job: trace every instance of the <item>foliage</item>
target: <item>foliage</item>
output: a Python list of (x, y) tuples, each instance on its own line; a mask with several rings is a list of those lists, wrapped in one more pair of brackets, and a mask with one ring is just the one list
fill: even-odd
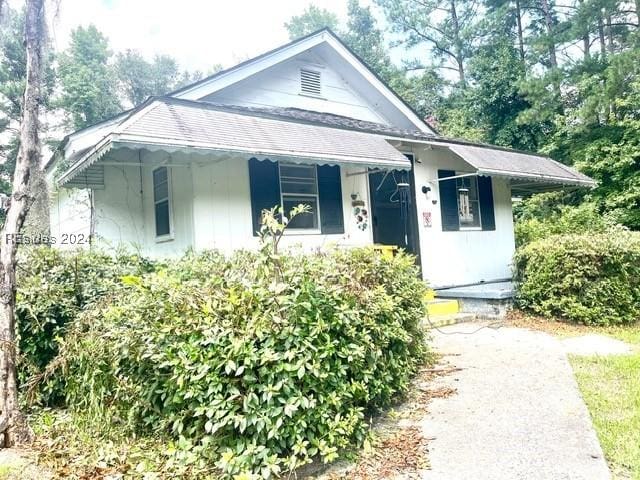
[[(477, 15), (477, 3), (467, 0), (454, 0), (450, 1), (436, 0), (425, 1), (417, 0), (376, 0), (377, 4), (381, 7), (393, 31), (401, 35), (403, 44), (410, 48), (421, 46), (425, 46), (431, 50), (433, 64), (440, 68), (456, 70), (458, 87), (464, 87), (466, 83), (466, 69), (465, 65), (477, 43), (479, 32), (476, 27)], [(422, 62), (422, 66), (426, 66), (426, 62)]]
[(179, 77), (179, 71), (177, 63), (174, 59), (165, 55), (156, 55), (152, 62), (148, 62), (140, 53), (134, 50), (128, 50), (123, 53), (119, 53), (116, 57), (115, 69), (123, 95), (132, 106), (138, 105), (150, 96), (165, 94), (174, 89)]
[(517, 251), (515, 259), (515, 279), (518, 286), (517, 301), (520, 306), (545, 316), (557, 316), (575, 322), (590, 325), (608, 325), (630, 323), (639, 320), (640, 304), (640, 234), (620, 231), (616, 233), (553, 236), (530, 243)]
[(198, 469), (215, 463), (225, 478), (267, 478), (315, 460), (332, 461), (346, 447), (363, 444), (367, 428), (366, 416), (389, 404), (395, 395), (404, 392), (426, 350), (420, 323), (424, 312), (423, 295), (426, 287), (418, 277), (413, 257), (402, 254), (389, 260), (368, 249), (340, 250), (327, 253), (282, 255), (273, 247), (283, 230), (283, 221), (275, 219), (272, 212), (266, 214), (263, 248), (258, 253), (238, 252), (228, 258), (214, 252), (188, 256), (153, 274), (125, 277), (126, 287), (83, 313), (64, 338), (60, 359), (67, 387), (68, 406), (97, 430), (113, 424), (132, 435), (167, 438), (176, 461)]
[[(26, 81), (26, 53), (23, 40), (24, 36), (24, 12), (11, 9), (7, 7), (3, 13), (3, 18), (0, 24), (0, 136), (5, 139), (0, 146), (0, 192), (7, 194), (11, 191), (11, 185), (19, 144), (18, 125), (21, 118), (23, 98)], [(54, 86), (53, 53), (47, 52), (44, 59), (44, 64), (42, 92), (42, 105), (48, 108)]]
[(337, 15), (323, 8), (310, 4), (301, 15), (293, 16), (290, 21), (285, 23), (285, 27), (289, 34), (289, 39), (294, 40), (324, 28), (329, 28), (333, 30), (337, 30), (339, 23)]
[(582, 234), (610, 232), (615, 234), (624, 228), (616, 224), (613, 219), (600, 213), (595, 203), (586, 202), (576, 206), (567, 205), (563, 206), (553, 206), (552, 210), (545, 214), (537, 213), (526, 217), (522, 216), (515, 222), (515, 234), (516, 246), (520, 246), (558, 234)]
[[(99, 252), (86, 252), (82, 251), (64, 252), (46, 247), (24, 249), (18, 268), (18, 287), (16, 303), (16, 314), (19, 339), (19, 382), (24, 385), (31, 379), (45, 372), (47, 365), (58, 355), (58, 347), (64, 336), (67, 327), (84, 309), (88, 308), (105, 295), (113, 293), (121, 284), (120, 277), (150, 271), (153, 267), (148, 261), (138, 256), (121, 252), (115, 257)], [(30, 400), (47, 405), (59, 403), (63, 395), (60, 383), (55, 379), (50, 382), (41, 382), (38, 391), (30, 392)]]
[(86, 27), (79, 26), (71, 32), (71, 37), (69, 49), (59, 55), (59, 78), (62, 91), (59, 101), (59, 105), (65, 112), (72, 127), (76, 130), (88, 126), (115, 115), (121, 111), (121, 107), (117, 94), (117, 87), (116, 78), (109, 64), (112, 54), (109, 49), (107, 37), (100, 33), (93, 24)]

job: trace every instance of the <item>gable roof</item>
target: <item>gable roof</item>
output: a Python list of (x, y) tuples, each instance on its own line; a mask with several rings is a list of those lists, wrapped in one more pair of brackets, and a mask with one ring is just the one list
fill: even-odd
[(396, 108), (419, 131), (435, 134), (434, 130), (422, 120), (421, 116), (396, 93), (382, 78), (367, 66), (365, 62), (332, 31), (328, 27), (317, 31), (229, 68), (167, 94), (174, 97), (192, 100), (198, 100), (284, 61), (321, 44), (326, 44), (338, 55), (350, 64), (373, 88)]

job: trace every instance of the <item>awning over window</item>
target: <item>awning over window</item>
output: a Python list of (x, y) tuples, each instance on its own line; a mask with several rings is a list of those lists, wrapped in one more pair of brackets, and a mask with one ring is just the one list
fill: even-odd
[(113, 131), (73, 163), (57, 182), (62, 186), (96, 161), (111, 148), (125, 147), (155, 150), (205, 153), (218, 152), (238, 153), (248, 157), (268, 158), (275, 160), (323, 164), (351, 164), (384, 169), (411, 169), (411, 162), (381, 136), (363, 132), (280, 120), (272, 118), (244, 114), (199, 102), (190, 102), (173, 99), (159, 98), (151, 101), (134, 111), (119, 124), (114, 127)]
[(573, 186), (592, 187), (596, 186), (596, 182), (587, 176), (572, 168), (546, 157), (542, 156), (497, 148), (441, 142), (436, 144), (445, 146), (460, 157), (474, 169), (478, 175), (507, 178), (511, 180), (513, 194), (525, 194), (557, 189), (562, 186)]

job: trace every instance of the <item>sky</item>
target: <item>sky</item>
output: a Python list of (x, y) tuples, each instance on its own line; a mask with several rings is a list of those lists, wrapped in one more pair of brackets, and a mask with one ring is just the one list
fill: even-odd
[[(56, 52), (64, 49), (68, 43), (70, 31), (75, 27), (92, 23), (109, 38), (112, 50), (116, 52), (135, 48), (149, 58), (156, 54), (168, 54), (175, 58), (183, 69), (207, 72), (216, 64), (228, 67), (288, 42), (288, 34), (283, 24), (293, 16), (301, 14), (311, 3), (336, 13), (343, 21), (346, 17), (347, 0), (132, 0), (54, 0), (49, 3), (50, 13), (59, 2), (57, 15), (50, 22), (50, 33)], [(23, 4), (23, 0), (10, 0), (9, 4), (17, 8)], [(371, 0), (360, 0), (363, 5), (371, 4)]]

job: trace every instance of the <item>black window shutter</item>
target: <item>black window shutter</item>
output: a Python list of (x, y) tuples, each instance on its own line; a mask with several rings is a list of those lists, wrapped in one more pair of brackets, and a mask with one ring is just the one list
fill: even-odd
[[(440, 205), (442, 221), (442, 227), (443, 231), (455, 231), (459, 230), (459, 217), (456, 187), (456, 179), (439, 181), (439, 185)], [(438, 170), (438, 178), (445, 178), (455, 176), (455, 171), (443, 170)]]
[(342, 198), (340, 166), (320, 165), (317, 168), (318, 191), (319, 195), (321, 230), (322, 234), (340, 234), (344, 233), (344, 219)]
[(253, 235), (256, 237), (260, 228), (261, 215), (263, 210), (272, 208), (280, 205), (281, 201), (280, 197), (279, 174), (278, 164), (269, 160), (260, 161), (254, 158), (249, 160), (249, 176), (252, 217)]
[(494, 205), (492, 187), (492, 181), (490, 177), (484, 176), (478, 176), (478, 190), (480, 210), (481, 214), (482, 230), (496, 230), (495, 220)]

